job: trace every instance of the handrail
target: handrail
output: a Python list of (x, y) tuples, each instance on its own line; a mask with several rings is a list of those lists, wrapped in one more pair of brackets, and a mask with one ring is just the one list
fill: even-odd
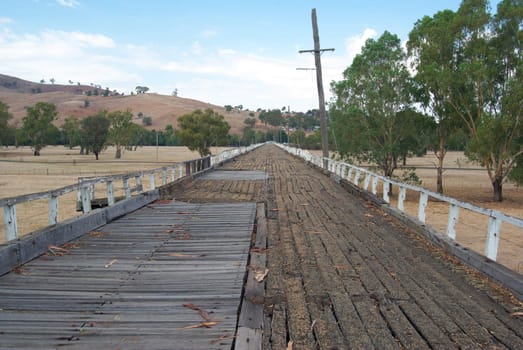
[[(223, 151), (219, 154), (175, 163), (169, 166), (136, 172), (95, 177), (79, 177), (79, 183), (51, 190), (0, 199), (0, 205), (3, 209), (3, 217), (6, 233), (6, 243), (19, 237), (16, 209), (17, 205), (37, 200), (48, 199), (48, 225), (52, 226), (58, 223), (58, 202), (60, 197), (71, 192), (77, 191), (77, 201), (82, 204), (83, 215), (91, 212), (91, 201), (94, 197), (95, 185), (106, 183), (106, 189), (108, 206), (115, 205), (114, 188), (114, 182), (122, 181), (126, 199), (131, 198), (132, 192), (143, 193), (142, 180), (145, 175), (150, 177), (150, 191), (157, 187), (155, 181), (156, 176), (160, 173), (162, 185), (166, 184), (216, 166), (239, 155), (249, 152), (262, 144), (257, 144), (246, 147), (235, 148)], [(135, 187), (131, 188), (129, 179), (135, 179)], [(169, 171), (170, 175), (168, 180)]]
[[(390, 205), (389, 190), (389, 185), (396, 186), (399, 190), (397, 208), (401, 213), (405, 214), (404, 203), (406, 196), (406, 191), (411, 190), (419, 193), (418, 211), (417, 218), (420, 222), (425, 223), (425, 209), (430, 198), (449, 203), (449, 209), (446, 236), (452, 240), (456, 239), (456, 228), (459, 218), (459, 210), (464, 209), (489, 217), (489, 222), (487, 230), (487, 237), (484, 249), (484, 256), (496, 262), (500, 239), (501, 223), (507, 223), (523, 229), (523, 219), (509, 215), (493, 209), (488, 209), (469, 203), (458, 200), (422, 187), (400, 182), (387, 177), (376, 174), (366, 169), (344, 162), (328, 158), (324, 158), (328, 161), (328, 170), (364, 190), (369, 192), (369, 186), (371, 186), (370, 192), (377, 196), (380, 180), (383, 187), (382, 195), (385, 202)], [(321, 167), (324, 159), (305, 150), (280, 144), (275, 144), (289, 153), (302, 158), (307, 161)]]

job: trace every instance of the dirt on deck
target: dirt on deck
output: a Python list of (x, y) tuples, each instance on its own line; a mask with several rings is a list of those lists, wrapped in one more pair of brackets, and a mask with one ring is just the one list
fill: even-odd
[(263, 349), (455, 349), (523, 349), (523, 333), (522, 304), (469, 270), (426, 242), (362, 199), (351, 196), (338, 184), (320, 171), (289, 155), (273, 145), (266, 145), (227, 164), (222, 168), (233, 170), (261, 170), (270, 174), (267, 181), (194, 180), (174, 192), (176, 200), (191, 202), (222, 202), (253, 201), (267, 203), (268, 232), (267, 265), (269, 272), (266, 282)]

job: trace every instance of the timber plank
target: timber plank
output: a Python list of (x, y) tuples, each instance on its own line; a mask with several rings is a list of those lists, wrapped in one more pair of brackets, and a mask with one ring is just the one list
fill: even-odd
[[(230, 204), (189, 204), (176, 202), (168, 204), (152, 204), (84, 236), (60, 250), (56, 249), (22, 267), (18, 274), (10, 273), (0, 278), (0, 348), (28, 349), (65, 347), (75, 349), (110, 348), (136, 348), (173, 349), (177, 348), (226, 349), (231, 347), (236, 329), (237, 316), (256, 213), (256, 203)], [(213, 322), (210, 328), (201, 327), (203, 321)], [(194, 310), (183, 305), (193, 305)]]

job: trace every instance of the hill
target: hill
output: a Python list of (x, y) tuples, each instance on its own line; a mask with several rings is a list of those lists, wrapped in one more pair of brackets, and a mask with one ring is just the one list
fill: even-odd
[[(150, 93), (124, 96), (111, 91), (108, 96), (88, 96), (87, 93), (94, 91), (95, 87), (87, 85), (72, 84), (68, 85), (35, 83), (14, 77), (0, 74), (0, 101), (9, 105), (9, 112), (14, 116), (10, 123), (14, 125), (21, 125), (22, 119), (26, 113), (25, 108), (40, 102), (53, 103), (57, 106), (59, 117), (55, 125), (60, 126), (66, 117), (73, 116), (83, 118), (104, 109), (110, 111), (131, 109), (135, 116), (134, 122), (141, 125), (142, 121), (137, 117), (139, 113), (151, 117), (152, 125), (145, 127), (149, 129), (163, 130), (167, 124), (171, 124), (176, 128), (178, 117), (196, 110), (209, 108), (222, 115), (231, 126), (231, 133), (241, 135), (245, 126), (243, 122), (249, 115), (249, 111), (235, 111), (227, 112), (223, 106), (219, 106), (192, 99)], [(98, 87), (100, 92), (106, 89)]]

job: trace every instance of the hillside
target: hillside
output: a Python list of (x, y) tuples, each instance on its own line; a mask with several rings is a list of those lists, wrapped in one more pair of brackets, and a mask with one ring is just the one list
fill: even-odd
[[(152, 118), (152, 125), (146, 129), (163, 130), (167, 124), (171, 124), (176, 127), (178, 117), (198, 109), (210, 108), (223, 115), (231, 127), (231, 133), (241, 134), (245, 125), (243, 121), (248, 117), (249, 111), (236, 112), (238, 111), (226, 112), (223, 106), (218, 106), (192, 99), (156, 94), (144, 94), (123, 96), (119, 95), (107, 96), (86, 96), (87, 91), (92, 91), (94, 87), (86, 85), (80, 85), (40, 84), (0, 74), (0, 100), (8, 105), (13, 118), (10, 123), (14, 125), (21, 125), (22, 118), (26, 115), (25, 107), (34, 105), (38, 102), (48, 102), (53, 103), (57, 106), (59, 117), (56, 124), (61, 125), (66, 117), (75, 116), (81, 118), (95, 114), (100, 110), (106, 110), (110, 111), (131, 109), (135, 116), (140, 112), (144, 115)], [(135, 122), (141, 125), (141, 120), (136, 116)]]

